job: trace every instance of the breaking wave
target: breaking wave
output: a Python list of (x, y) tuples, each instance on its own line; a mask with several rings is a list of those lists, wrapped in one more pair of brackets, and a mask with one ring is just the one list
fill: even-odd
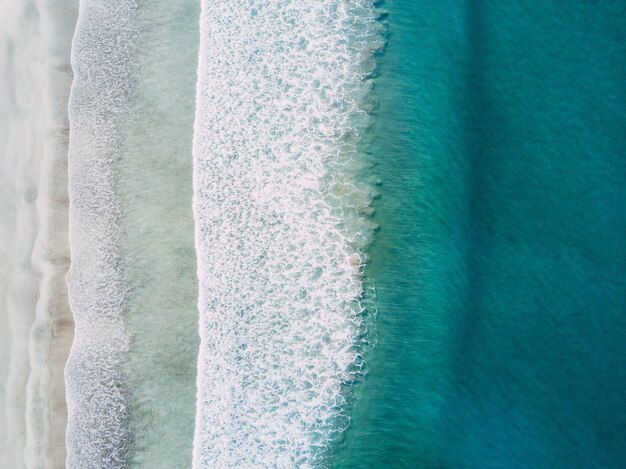
[(201, 345), (198, 366), (198, 394), (193, 467), (308, 467), (326, 462), (331, 444), (348, 425), (350, 391), (363, 372), (362, 346), (364, 321), (362, 268), (373, 227), (367, 217), (372, 190), (357, 178), (364, 159), (358, 152), (358, 143), (368, 124), (368, 79), (375, 68), (373, 53), (383, 45), (373, 1), (310, 1), (258, 2), (251, 0), (216, 2), (202, 1), (201, 30), (194, 144), (194, 208), (198, 265)]

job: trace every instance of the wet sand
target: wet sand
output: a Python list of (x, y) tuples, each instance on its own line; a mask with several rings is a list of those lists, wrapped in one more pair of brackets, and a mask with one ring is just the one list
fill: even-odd
[(67, 153), (69, 134), (67, 103), (71, 84), (70, 47), (77, 10), (77, 1), (21, 1), (0, 0), (0, 61), (0, 203), (0, 324), (0, 467), (56, 468), (65, 466), (65, 431), (67, 420), (65, 397), (64, 368), (72, 341), (74, 325), (68, 302), (65, 278), (69, 265), (67, 173)]

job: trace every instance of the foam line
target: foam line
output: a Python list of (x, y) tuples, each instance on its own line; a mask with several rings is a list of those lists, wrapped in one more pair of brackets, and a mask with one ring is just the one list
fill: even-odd
[(349, 392), (361, 373), (362, 359), (359, 348), (362, 332), (362, 269), (372, 227), (364, 215), (370, 202), (370, 190), (355, 177), (363, 162), (356, 147), (367, 124), (368, 75), (373, 69), (372, 53), (382, 45), (372, 1), (318, 1), (256, 2), (252, 0), (217, 2), (202, 0), (201, 28), (194, 143), (194, 209), (198, 263), (200, 330), (197, 409), (193, 467), (306, 467), (324, 464), (333, 441), (347, 427)]
[(122, 360), (130, 345), (124, 318), (125, 288), (121, 278), (119, 250), (122, 237), (120, 201), (115, 191), (116, 167), (120, 157), (121, 121), (125, 114), (130, 90), (128, 68), (134, 41), (138, 34), (134, 21), (137, 6), (134, 1), (124, 0), (110, 1), (82, 0), (72, 48), (72, 65), (75, 77), (72, 87), (69, 107), (71, 132), (69, 158), (70, 227), (71, 267), (67, 277), (71, 307), (75, 320), (75, 337), (66, 369), (67, 400), (69, 414), (67, 436), (67, 467), (124, 467), (130, 437), (127, 430), (128, 399), (121, 370)]

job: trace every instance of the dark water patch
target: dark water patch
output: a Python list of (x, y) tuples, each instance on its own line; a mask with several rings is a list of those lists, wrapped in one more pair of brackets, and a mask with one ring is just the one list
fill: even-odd
[(376, 88), (380, 103), (369, 146), (379, 160), (375, 169), (383, 183), (375, 217), (381, 228), (371, 252), (369, 271), (378, 288), (379, 346), (368, 357), (371, 373), (360, 393), (352, 425), (334, 463), (338, 467), (617, 467), (624, 466), (624, 389), (626, 370), (621, 345), (626, 337), (626, 287), (622, 276), (626, 261), (625, 229), (626, 181), (624, 102), (624, 5), (620, 2), (563, 6), (551, 4), (527, 6), (517, 2), (388, 2), (390, 36)]

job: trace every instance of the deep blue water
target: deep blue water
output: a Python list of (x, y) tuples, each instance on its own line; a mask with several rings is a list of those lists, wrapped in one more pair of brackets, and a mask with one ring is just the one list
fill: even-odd
[(381, 6), (388, 11), (388, 40), (374, 91), (380, 103), (366, 144), (377, 163), (374, 171), (382, 182), (375, 217), (380, 229), (372, 246), (368, 273), (378, 288), (378, 346), (368, 354), (369, 376), (359, 392), (352, 425), (334, 460), (334, 467), (626, 467), (626, 85), (626, 3), (621, 0), (561, 2), (391, 0)]

